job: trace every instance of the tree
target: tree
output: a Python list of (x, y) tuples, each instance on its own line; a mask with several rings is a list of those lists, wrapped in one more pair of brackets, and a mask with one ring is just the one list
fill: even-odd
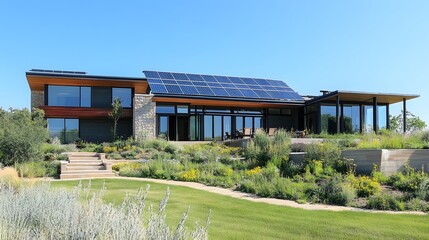
[(32, 113), (27, 109), (10, 109), (6, 111), (0, 108), (0, 163), (7, 166), (22, 162), (40, 160), (42, 160), (41, 145), (49, 139), (49, 133), (46, 127), (46, 121), (44, 118), (44, 111), (35, 108)]
[(117, 125), (118, 121), (122, 116), (123, 112), (123, 109), (121, 101), (119, 98), (115, 98), (113, 101), (112, 106), (112, 110), (109, 114), (109, 116), (113, 119), (114, 123), (113, 130), (113, 140), (116, 140), (117, 129)]
[[(417, 131), (422, 130), (427, 127), (426, 123), (417, 116), (408, 111), (406, 113), (406, 131), (409, 132)], [(389, 116), (390, 122), (390, 128), (395, 131), (400, 132), (404, 131), (403, 130), (403, 111), (399, 114), (395, 116)]]

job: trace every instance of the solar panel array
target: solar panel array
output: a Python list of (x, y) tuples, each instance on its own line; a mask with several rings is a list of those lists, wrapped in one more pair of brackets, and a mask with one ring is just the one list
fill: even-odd
[(208, 75), (178, 73), (151, 71), (143, 71), (153, 94), (164, 94), (183, 95), (221, 97), (248, 98), (289, 101), (303, 101), (303, 98), (282, 81), (276, 80), (253, 78), (232, 77)]

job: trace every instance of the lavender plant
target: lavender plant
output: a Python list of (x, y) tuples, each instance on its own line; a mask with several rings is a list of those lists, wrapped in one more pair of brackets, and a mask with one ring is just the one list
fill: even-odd
[(103, 202), (102, 198), (104, 189), (97, 193), (90, 192), (90, 186), (83, 188), (81, 184), (72, 192), (61, 189), (50, 189), (49, 183), (18, 189), (5, 185), (0, 189), (0, 239), (119, 239), (207, 239), (207, 228), (209, 224), (209, 216), (204, 226), (197, 226), (194, 230), (190, 231), (184, 227), (189, 210), (187, 210), (176, 228), (170, 228), (167, 224), (165, 211), (170, 193), (168, 189), (165, 197), (159, 205), (159, 210), (155, 211), (154, 206), (149, 206), (146, 213), (145, 201), (149, 188), (139, 190), (136, 196), (127, 195), (121, 204), (117, 207)]

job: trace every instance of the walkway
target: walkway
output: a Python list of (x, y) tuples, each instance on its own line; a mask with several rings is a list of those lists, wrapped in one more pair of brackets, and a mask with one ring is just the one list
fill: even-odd
[(423, 212), (411, 211), (385, 211), (371, 210), (349, 207), (328, 205), (318, 204), (309, 204), (311, 203), (300, 204), (294, 201), (281, 199), (259, 197), (255, 195), (218, 187), (208, 186), (200, 183), (190, 182), (186, 182), (167, 180), (156, 179), (146, 178), (124, 177), (115, 177), (115, 179), (134, 180), (164, 184), (177, 186), (181, 186), (188, 187), (199, 190), (203, 190), (209, 192), (231, 197), (250, 201), (290, 207), (303, 209), (308, 210), (317, 210), (340, 211), (353, 211), (362, 212), (377, 213), (400, 214), (406, 214), (427, 215)]

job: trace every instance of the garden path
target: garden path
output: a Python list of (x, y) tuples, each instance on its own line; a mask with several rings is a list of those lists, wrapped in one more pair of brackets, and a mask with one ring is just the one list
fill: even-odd
[(208, 186), (200, 183), (192, 182), (187, 182), (167, 180), (156, 179), (146, 178), (124, 177), (114, 177), (117, 179), (134, 180), (159, 183), (163, 184), (179, 186), (183, 186), (218, 194), (235, 198), (242, 199), (250, 201), (290, 207), (303, 209), (308, 210), (317, 210), (340, 211), (353, 211), (375, 213), (402, 214), (408, 214), (425, 215), (425, 212), (411, 211), (386, 211), (370, 210), (351, 207), (339, 206), (328, 205), (320, 204), (312, 204), (308, 203), (300, 204), (294, 201), (281, 199), (269, 198), (265, 198), (257, 196), (253, 194), (245, 193), (228, 189), (218, 187)]

